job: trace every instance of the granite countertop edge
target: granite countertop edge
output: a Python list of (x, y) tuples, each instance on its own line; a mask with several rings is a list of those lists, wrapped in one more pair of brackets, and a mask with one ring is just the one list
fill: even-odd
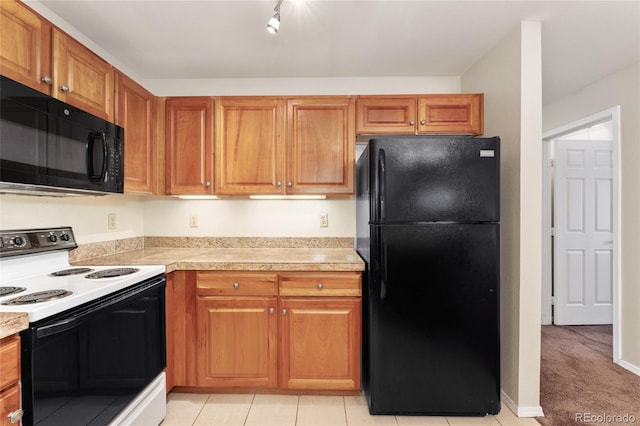
[(23, 330), (28, 328), (29, 321), (27, 313), (1, 312), (0, 315), (0, 339), (10, 336)]

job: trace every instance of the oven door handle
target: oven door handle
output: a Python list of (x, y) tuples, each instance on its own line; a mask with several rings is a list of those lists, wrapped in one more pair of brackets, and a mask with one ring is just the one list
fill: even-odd
[(64, 332), (70, 330), (76, 326), (76, 318), (69, 318), (67, 319), (61, 320), (54, 323), (43, 326), (36, 328), (36, 338), (42, 338)]

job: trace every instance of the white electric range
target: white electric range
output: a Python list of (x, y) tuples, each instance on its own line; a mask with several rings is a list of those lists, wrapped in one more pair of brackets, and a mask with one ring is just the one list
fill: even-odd
[(166, 413), (165, 382), (166, 351), (165, 344), (165, 269), (164, 265), (72, 266), (69, 262), (69, 250), (78, 247), (71, 227), (54, 228), (0, 231), (0, 312), (27, 312), (29, 317), (29, 328), (21, 332), (21, 357), (23, 425), (88, 425), (159, 424)]

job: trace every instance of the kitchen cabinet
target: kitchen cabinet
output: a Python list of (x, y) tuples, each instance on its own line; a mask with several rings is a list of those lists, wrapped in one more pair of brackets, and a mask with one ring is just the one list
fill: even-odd
[(2, 0), (0, 4), (0, 50), (0, 74), (10, 78), (43, 93), (50, 94), (51, 86), (43, 81), (43, 77), (51, 75), (51, 24), (35, 12), (16, 0)]
[(182, 97), (178, 98), (167, 98), (165, 105), (165, 193), (169, 195), (211, 195), (214, 191), (214, 174), (213, 170), (214, 160), (214, 100), (208, 97)]
[(343, 96), (307, 96), (287, 99), (286, 162), (286, 194), (309, 194), (350, 195), (354, 193), (355, 161), (355, 133), (354, 124), (355, 105), (353, 97)]
[(359, 389), (360, 379), (361, 305), (360, 275), (356, 273), (289, 273), (280, 275), (280, 305), (281, 315), (279, 331), (280, 352), (279, 357), (280, 386), (287, 389), (344, 390)]
[(361, 134), (450, 134), (477, 135), (483, 134), (483, 94), (435, 94), (431, 95), (405, 95), (358, 96), (356, 103), (356, 133)]
[(293, 98), (261, 97), (223, 97), (218, 100), (216, 118), (216, 193), (222, 195), (243, 195), (262, 194), (279, 195), (300, 194), (353, 195), (355, 142), (354, 123), (354, 102), (349, 96), (304, 96)]
[(261, 272), (230, 272), (198, 271), (197, 276), (197, 366), (199, 387), (245, 388), (280, 388), (285, 389), (350, 391), (359, 389), (360, 354), (361, 278), (360, 272), (299, 272), (295, 273)]
[(2, 18), (0, 38), (0, 72), (6, 76), (109, 121), (114, 121), (114, 71), (111, 65), (20, 2), (10, 0), (0, 2), (0, 11)]
[(215, 192), (222, 195), (255, 194), (281, 194), (283, 190), (284, 170), (283, 159), (284, 98), (266, 97), (220, 97), (216, 105), (215, 166), (216, 175), (215, 184)]
[(124, 157), (124, 189), (126, 193), (156, 194), (156, 168), (158, 140), (157, 135), (157, 107), (156, 97), (123, 73), (116, 71), (115, 78), (116, 83), (115, 100), (115, 123), (125, 129)]
[(197, 322), (198, 348), (198, 385), (216, 387), (273, 387), (277, 384), (276, 369), (276, 341), (277, 275), (269, 273), (222, 273), (198, 272)]
[(18, 334), (17, 334), (0, 339), (0, 370), (2, 373), (0, 376), (0, 426), (15, 424), (19, 423), (22, 416), (20, 393), (20, 339)]

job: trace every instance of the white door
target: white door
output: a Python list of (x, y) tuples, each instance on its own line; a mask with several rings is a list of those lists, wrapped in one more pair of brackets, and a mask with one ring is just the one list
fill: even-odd
[(612, 212), (613, 178), (612, 174), (613, 158), (611, 141), (577, 140), (556, 140), (554, 191), (554, 225), (555, 229), (554, 248), (554, 323), (561, 325), (611, 324), (613, 319), (612, 275), (613, 271), (613, 217)]

